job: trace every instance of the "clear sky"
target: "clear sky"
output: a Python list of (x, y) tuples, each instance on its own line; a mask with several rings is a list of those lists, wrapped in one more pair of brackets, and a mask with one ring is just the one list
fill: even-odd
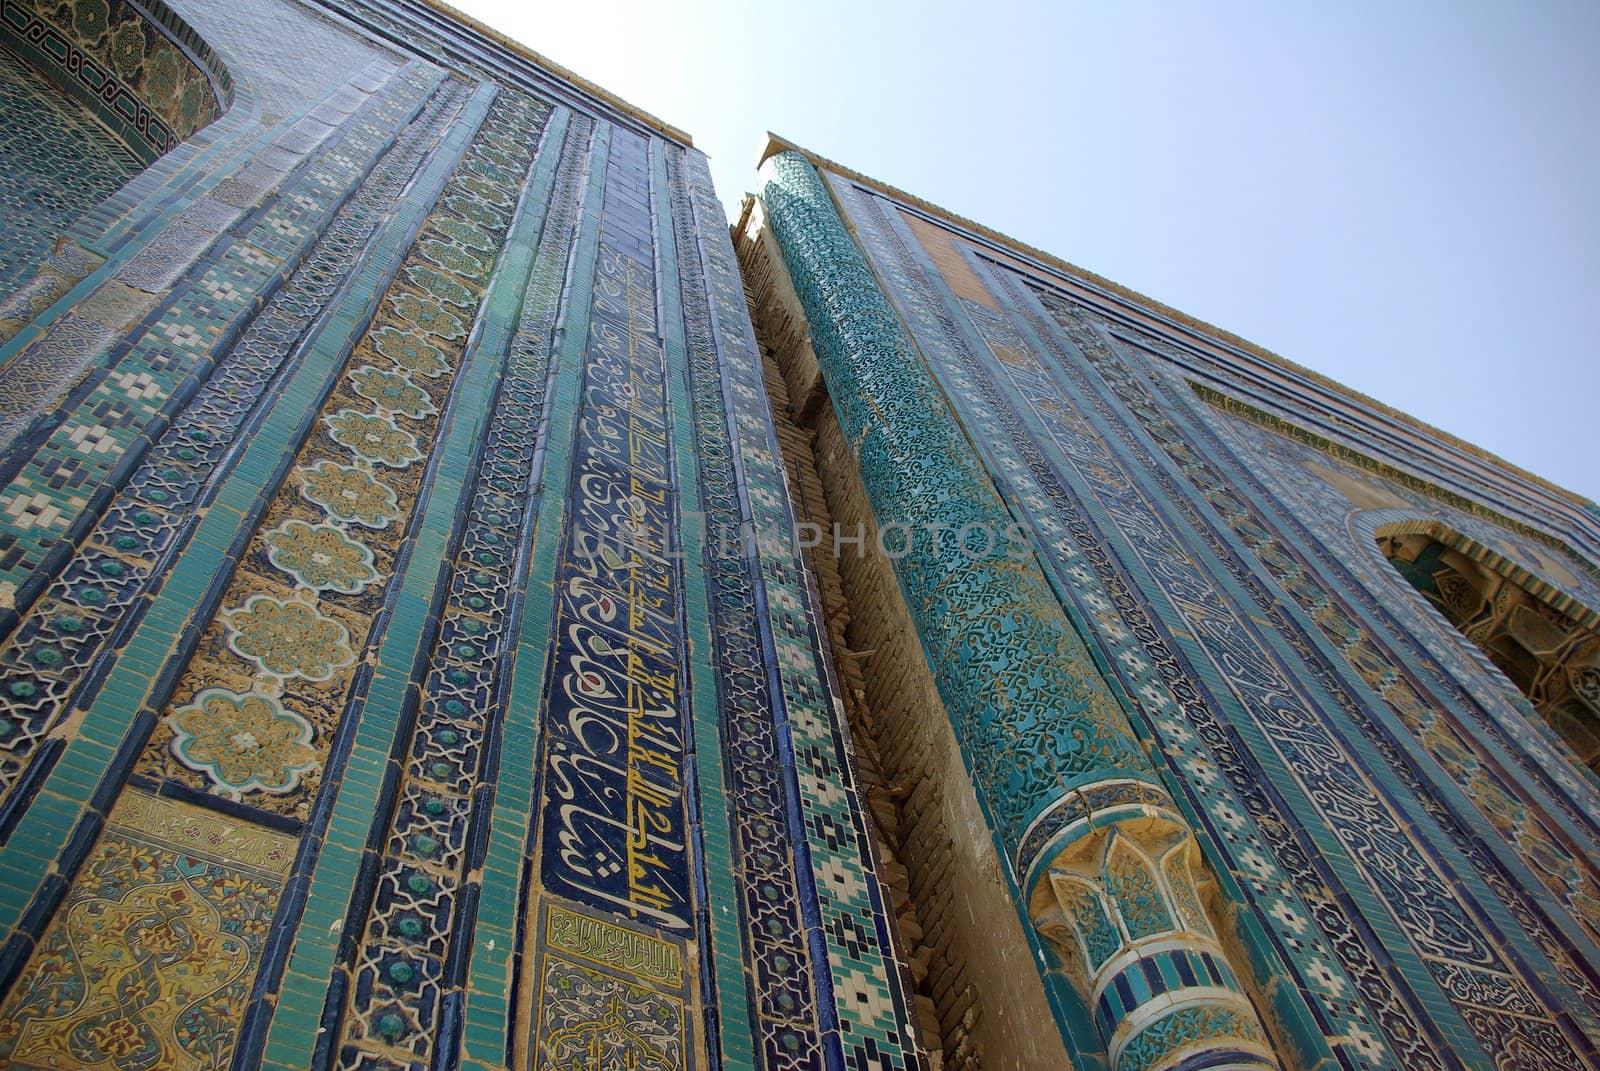
[(460, 8), (688, 133), (710, 157), (719, 194), (736, 209), (767, 130), (1213, 323), (1449, 431), (1591, 498), (1600, 498), (1595, 429), (1600, 422), (1600, 199), (1600, 5), (1588, 0), (1420, 3), (1017, 3), (727, 0), (533, 3), (455, 0)]

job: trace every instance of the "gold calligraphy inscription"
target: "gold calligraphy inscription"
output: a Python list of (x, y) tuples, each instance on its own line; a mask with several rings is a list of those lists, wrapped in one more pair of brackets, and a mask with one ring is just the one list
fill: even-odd
[(675, 987), (681, 985), (682, 973), (679, 949), (671, 943), (551, 904), (547, 912), (546, 941), (549, 946), (601, 965), (617, 968), (643, 979)]

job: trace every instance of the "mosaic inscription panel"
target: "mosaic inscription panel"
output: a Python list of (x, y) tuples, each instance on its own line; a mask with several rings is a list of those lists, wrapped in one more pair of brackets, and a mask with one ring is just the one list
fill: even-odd
[(544, 793), (541, 808), (541, 881), (552, 891), (682, 935), (691, 931), (693, 907), (685, 787), (686, 750), (681, 691), (680, 590), (673, 511), (677, 501), (669, 468), (663, 349), (658, 331), (644, 140), (619, 134), (612, 141), (578, 427), (553, 631), (551, 690), (544, 718)]

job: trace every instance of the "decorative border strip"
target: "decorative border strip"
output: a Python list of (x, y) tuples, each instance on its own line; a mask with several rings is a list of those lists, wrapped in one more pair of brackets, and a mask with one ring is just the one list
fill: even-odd
[(808, 1068), (822, 1059), (822, 1032), (814, 990), (817, 966), (807, 941), (803, 899), (798, 886), (788, 810), (791, 800), (785, 775), (770, 674), (771, 658), (763, 644), (752, 563), (746, 560), (740, 474), (734, 466), (720, 341), (706, 290), (698, 221), (687, 179), (684, 152), (670, 152), (667, 162), (686, 348), (683, 358), (693, 410), (693, 461), (698, 469), (699, 507), (705, 514), (703, 563), (716, 691), (712, 698), (718, 717), (733, 880), (717, 890), (739, 904), (738, 933), (746, 965), (747, 1013), (763, 1063), (768, 1068)]
[[(139, 623), (105, 671), (104, 685), (33, 804), (23, 816), (0, 869), (0, 920), (10, 935), (0, 957), (0, 985), (11, 985), (97, 836), (139, 750), (155, 728), (154, 709), (166, 701), (199, 636), (198, 618), (209, 617), (270, 497), (288, 472), (281, 444), (300, 440), (308, 430), (304, 401), (327, 396), (349, 352), (350, 334), (370, 318), (376, 301), (481, 120), (484, 109), (471, 103), (442, 134), (442, 145), (424, 163), (410, 186), (416, 196), (393, 206), (362, 267), (362, 288), (344, 292), (324, 315), (337, 329), (317, 332), (283, 380), (281, 394), (302, 404), (275, 405), (264, 412), (256, 435), (243, 445), (236, 464), (201, 514), (193, 538)], [(277, 912), (290, 921), (267, 948), (256, 986), (282, 968), (288, 933), (304, 899), (305, 842)], [(240, 1030), (240, 1045), (248, 1049), (263, 1005), (258, 991)], [(320, 833), (322, 820), (314, 812), (309, 826)], [(227, 813), (225, 801), (215, 796), (212, 804)]]
[[(506, 356), (491, 397), (480, 454), (463, 483), (469, 488), (451, 566), (437, 577), (442, 602), (415, 712), (400, 718), (393, 754), (404, 780), (390, 806), (381, 808), (368, 840), (383, 847), (363, 860), (372, 878), (360, 881), (348, 913), (340, 959), (352, 976), (349, 1004), (328, 1054), (342, 1066), (404, 1046), (407, 1059), (453, 1060), (460, 1038), (448, 1032), (432, 1038), (406, 1030), (419, 1019), (402, 1008), (415, 1001), (415, 979), (436, 979), (440, 1023), (460, 1023), (448, 1009), (461, 1003), (461, 980), (470, 958), (481, 880), (471, 874), (484, 863), (480, 845), (494, 807), (506, 710), (502, 703), (508, 646), (520, 616), (519, 580), (523, 579), (536, 485), (531, 482), (534, 452), (543, 441), (549, 331), (559, 292), (547, 284), (533, 290), (527, 274), (554, 256), (564, 263), (575, 217), (574, 190), (559, 185), (549, 203), (553, 179), (570, 176), (585, 156), (588, 129), (563, 110), (552, 115), (542, 132), (514, 227), (505, 240), (506, 256), (483, 305), (489, 310), (471, 361)], [(444, 846), (433, 854), (418, 854), (417, 837), (438, 839)], [(448, 807), (461, 819), (440, 830), (436, 820)], [(334, 993), (323, 1021), (332, 1019), (344, 994)], [(514, 304), (522, 304), (519, 322), (510, 322)], [(431, 884), (425, 891), (415, 888), (418, 877)], [(394, 1029), (390, 1015), (399, 1015), (403, 1029)], [(467, 851), (450, 850), (459, 836)]]
[[(1572, 1050), (1560, 1024), (1540, 1010), (1552, 1003), (1542, 981), (1519, 952), (1491, 944), (1493, 908), (1453, 886), (1442, 875), (1454, 868), (1420, 840), (1388, 790), (1357, 757), (1336, 729), (1307, 713), (1317, 708), (1307, 689), (1286, 676), (1259, 630), (1245, 624), (1235, 603), (1216, 589), (1205, 571), (1174, 559), (1177, 538), (1130, 478), (1109, 471), (1110, 445), (1081, 413), (1094, 413), (1119, 430), (1108, 403), (1085, 379), (1081, 363), (1062, 354), (1051, 373), (1068, 377), (1076, 389), (1064, 395), (1046, 373), (1003, 367), (1030, 406), (1038, 406), (1028, 391), (1052, 406), (1053, 419), (1040, 419), (1039, 431), (1054, 440), (1134, 546), (1157, 589), (1183, 608), (1190, 628), (1206, 637), (1205, 656), (1245, 707), (1264, 740), (1379, 895), (1381, 906), (1399, 925), (1430, 976), (1488, 1052), (1499, 1051), (1508, 1035), (1519, 1037), (1524, 1059), (1565, 1060)], [(1160, 487), (1161, 500), (1185, 511), (1188, 529), (1210, 541), (1214, 535), (1175, 486)], [(1224, 546), (1213, 543), (1212, 550), (1269, 614), (1276, 600), (1252, 588)], [(1343, 691), (1308, 661), (1317, 679), (1314, 688), (1339, 700)], [(1299, 633), (1284, 619), (1268, 635), (1292, 640)], [(1067, 332), (1079, 351), (1096, 340)], [(1123, 431), (1124, 442), (1137, 458), (1143, 449)], [(1144, 469), (1161, 481), (1160, 467), (1145, 462)], [(1464, 907), (1478, 925), (1470, 926), (1461, 919)]]
[[(698, 152), (689, 158), (690, 187), (700, 231), (707, 290), (719, 340), (730, 450), (739, 479), (746, 533), (759, 535), (748, 545), (768, 666), (775, 667), (780, 754), (792, 761), (794, 780), (788, 785), (799, 821), (790, 818), (799, 875), (811, 874), (810, 894), (816, 897), (816, 921), (807, 920), (814, 963), (829, 965), (827, 975), (818, 969), (816, 985), (824, 1016), (829, 1002), (835, 1007), (846, 1067), (923, 1067), (928, 1059), (917, 1047), (910, 976), (900, 962), (891, 910), (878, 879), (874, 838), (854, 768), (848, 727), (818, 621), (820, 601), (803, 552), (784, 537), (795, 530), (796, 519), (765, 386), (765, 378), (723, 210), (713, 191), (707, 161)], [(758, 537), (762, 533), (779, 537), (778, 546)], [(809, 891), (801, 884), (802, 905)]]

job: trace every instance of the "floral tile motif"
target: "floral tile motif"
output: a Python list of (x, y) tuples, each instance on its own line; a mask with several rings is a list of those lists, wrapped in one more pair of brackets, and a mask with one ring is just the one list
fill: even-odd
[(376, 529), (385, 528), (400, 515), (396, 491), (367, 470), (356, 466), (341, 465), (329, 460), (323, 460), (298, 472), (301, 493), (308, 501), (322, 507), (332, 518)]
[[(350, 256), (379, 225), (421, 157), (426, 128), (447, 118), (457, 102), (448, 91), (429, 103), (414, 126), (404, 120), (437, 89), (438, 78), (420, 71), (396, 80), (357, 114), (371, 121), (347, 123), (314, 158), (321, 181), (302, 173), (281, 192), (321, 205), (317, 225), (294, 243), (275, 237), (265, 216), (253, 227), (239, 226), (219, 238), (215, 263), (197, 265), (165, 292), (153, 318), (140, 311), (120, 344), (112, 343), (130, 322), (126, 299), (138, 291), (112, 280), (0, 368), (0, 435), (13, 435), (80, 376), (87, 394), (69, 405), (72, 415), (11, 474), (0, 498), (20, 492), (50, 496), (66, 523), (60, 528), (18, 528), (0, 521), (0, 578), (21, 585), (48, 563), (63, 531), (98, 500), (94, 492), (115, 488), (123, 478), (125, 452), (140, 436), (159, 433), (157, 409), (169, 407), (171, 393), (183, 380), (204, 381), (214, 361), (215, 371), (181, 421), (192, 426), (196, 421), (230, 441), (246, 412), (263, 398), (262, 386), (288, 356), (289, 346), (352, 267)], [(233, 295), (260, 298), (274, 275), (302, 266), (262, 309)], [(85, 453), (72, 435), (98, 427), (96, 451)], [(402, 127), (398, 152), (387, 153), (396, 126)], [(158, 442), (159, 455), (182, 448)], [(300, 323), (285, 337), (286, 320)], [(79, 314), (94, 306), (97, 319)]]
[(407, 372), (430, 378), (437, 378), (448, 369), (440, 348), (431, 344), (419, 335), (393, 327), (383, 327), (373, 332), (369, 337), (370, 344), (379, 352)]
[[(545, 213), (518, 322), (500, 378), (499, 397), (485, 425), (483, 452), (465, 515), (465, 531), (445, 585), (449, 593), (427, 671), (421, 675), (422, 697), (410, 743), (402, 800), (393, 818), (378, 881), (353, 967), (355, 984), (340, 1049), (342, 1066), (373, 1067), (386, 1052), (402, 1048), (413, 1061), (430, 1051), (435, 979), (444, 974), (447, 948), (473, 939), (471, 933), (451, 933), (427, 920), (449, 912), (468, 887), (486, 887), (466, 867), (466, 832), (487, 802), (475, 789), (485, 776), (483, 761), (504, 737), (506, 712), (492, 701), (523, 606), (515, 596), (518, 555), (509, 548), (525, 547), (535, 508), (523, 495), (543, 429), (553, 330), (569, 255), (592, 122), (573, 116), (562, 144), (556, 185)], [(453, 235), (476, 230), (471, 223), (441, 219)], [(398, 988), (393, 975), (397, 964), (419, 981)], [(428, 278), (420, 268), (411, 278)]]
[[(387, 216), (437, 133), (453, 114), (461, 94), (448, 91), (432, 96), (439, 77), (420, 70), (391, 82), (368, 106), (376, 121), (396, 124), (420, 104), (422, 112), (399, 133), (393, 151), (377, 159), (382, 135), (341, 133), (332, 144), (341, 182), (373, 166), (369, 179), (340, 210), (303, 263), (251, 322), (205, 384), (152, 447), (83, 544), (0, 653), (0, 663), (30, 668), (0, 691), (0, 791), (9, 787), (27, 766), (35, 748), (68, 709), (75, 689), (92, 675), (87, 672), (177, 536), (206, 481), (226, 465), (232, 443), (322, 304), (357, 267), (348, 252), (361, 246)], [(30, 474), (13, 486), (49, 484), (47, 491), (27, 496), (58, 523), (50, 529), (0, 524), (0, 567), (25, 576), (48, 542), (45, 535), (77, 517), (88, 501), (74, 486), (91, 487), (123, 453), (156, 401), (170, 394), (190, 371), (191, 355), (167, 343), (149, 345), (148, 337), (116, 365), (30, 465)], [(240, 241), (219, 263), (270, 272), (277, 263)], [(60, 614), (73, 618), (81, 626), (63, 644), (44, 623)], [(227, 275), (231, 286), (244, 286), (241, 267)], [(69, 476), (62, 455), (75, 464)], [(122, 415), (130, 405), (140, 416)], [(180, 766), (181, 777), (196, 776)]]
[(350, 594), (360, 593), (378, 578), (372, 550), (365, 545), (350, 538), (342, 528), (332, 525), (313, 525), (299, 519), (290, 519), (263, 536), (269, 560), (276, 566), (293, 576), (302, 587), (317, 591), (334, 591)]
[(316, 763), (316, 752), (310, 747), (314, 727), (299, 715), (284, 708), (274, 697), (255, 692), (241, 694), (223, 689), (201, 690), (192, 703), (176, 710), (169, 719), (173, 729), (172, 752), (189, 768), (207, 775), (220, 791), (235, 797), (254, 790), (281, 794), (299, 785), (301, 773)]
[(445, 220), (436, 228), (438, 232), (460, 247), (482, 253), (493, 252), (496, 247), (491, 237), (480, 227), (466, 220)]
[[(204, 633), (138, 766), (143, 776), (173, 780), (290, 817), (303, 818), (322, 783), (321, 765), (339, 729), (351, 681), (391, 582), (399, 545), (394, 533), (418, 502), (426, 457), (438, 436), (440, 420), (486, 278), (461, 278), (430, 267), (420, 243), (444, 241), (434, 225), (447, 218), (465, 229), (482, 226), (455, 213), (465, 180), (460, 172), (446, 186), (450, 193), (426, 220), (370, 324), (360, 334), (311, 434), (300, 445), (287, 481), (268, 507), (212, 622)], [(485, 233), (496, 245), (510, 223), (510, 214), (496, 211)], [(492, 107), (486, 129), (495, 125), (498, 106)]]
[(14, 1069), (74, 1068), (196, 1071), (227, 1066), (238, 1038), (239, 1023), (293, 850), (292, 838), (132, 790), (120, 800), (99, 843), (91, 851), (70, 894), (44, 934), (38, 950), (0, 1009), (0, 1063)]
[(429, 241), (420, 251), (430, 264), (436, 264), (456, 274), (451, 275), (422, 263), (412, 265), (406, 272), (407, 279), (431, 296), (457, 309), (470, 309), (475, 301), (474, 290), (459, 280), (464, 275), (471, 277), (481, 273), (490, 264), (490, 258), (481, 256), (475, 258), (472, 265), (457, 260), (453, 265), (442, 263), (438, 257), (446, 251), (461, 252), (455, 245)]
[(313, 681), (326, 681), (338, 670), (354, 662), (349, 633), (342, 624), (323, 615), (314, 603), (296, 600), (280, 601), (264, 594), (249, 597), (242, 607), (224, 614), (230, 649), (265, 672), (281, 677), (301, 677)]
[(370, 400), (383, 412), (419, 419), (432, 414), (436, 408), (426, 392), (401, 373), (382, 370), (369, 366), (364, 366), (352, 373), (351, 380), (355, 392)]
[(447, 309), (441, 301), (408, 292), (402, 292), (391, 298), (391, 305), (395, 316), (444, 341), (455, 341), (466, 335), (467, 325), (457, 314)]
[(541, 1071), (584, 1066), (629, 1068), (638, 1071), (678, 1071), (685, 1067), (683, 1007), (676, 998), (552, 955), (545, 960), (539, 1014), (538, 1043), (534, 1066)]
[(326, 418), (331, 437), (361, 458), (391, 468), (405, 468), (423, 457), (417, 438), (409, 432), (397, 426), (391, 418), (376, 414), (365, 414), (349, 409), (343, 409)]

